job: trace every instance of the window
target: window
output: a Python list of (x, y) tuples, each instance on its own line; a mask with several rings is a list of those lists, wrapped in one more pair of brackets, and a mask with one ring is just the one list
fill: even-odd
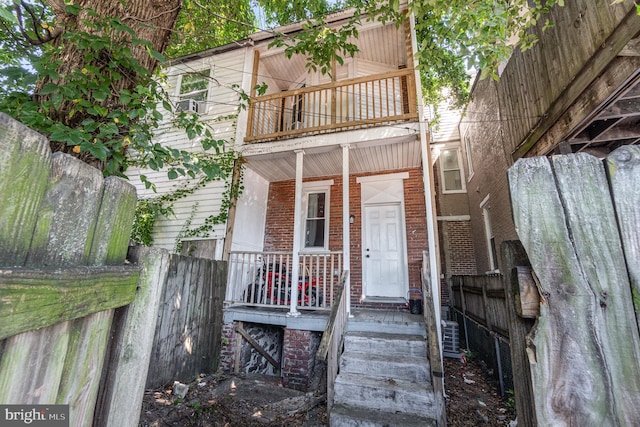
[(454, 149), (445, 149), (440, 152), (440, 173), (443, 193), (458, 193), (466, 191), (465, 184), (463, 180), (463, 173), (461, 167), (460, 151), (459, 147)]
[(303, 214), (304, 212), (303, 225), (302, 248), (308, 250), (319, 249), (328, 250), (329, 212), (329, 189), (334, 181), (331, 180), (327, 181), (321, 181), (311, 182), (303, 184)]
[(497, 265), (497, 253), (496, 248), (495, 237), (492, 228), (490, 208), (489, 201), (489, 196), (487, 196), (480, 205), (482, 212), (486, 238), (487, 244), (488, 257), (489, 265), (489, 272), (496, 272), (498, 268)]
[(209, 77), (209, 69), (202, 71), (181, 75), (180, 88), (178, 98), (177, 111), (185, 111), (203, 113), (206, 111), (206, 103), (208, 95)]
[(468, 180), (470, 180), (474, 174), (473, 164), (472, 160), (471, 143), (470, 138), (466, 135), (464, 139), (466, 155), (468, 169), (468, 173), (469, 175)]
[(320, 247), (325, 247), (325, 221), (326, 223), (325, 208), (326, 194), (323, 192), (319, 193), (309, 193), (308, 196), (305, 226), (305, 248)]

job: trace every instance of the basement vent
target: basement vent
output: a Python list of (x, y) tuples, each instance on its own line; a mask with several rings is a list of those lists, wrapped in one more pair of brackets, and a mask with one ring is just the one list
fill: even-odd
[(443, 320), (441, 324), (442, 325), (443, 339), (443, 356), (453, 358), (460, 358), (461, 355), (459, 349), (459, 327), (457, 322), (453, 321), (447, 321)]

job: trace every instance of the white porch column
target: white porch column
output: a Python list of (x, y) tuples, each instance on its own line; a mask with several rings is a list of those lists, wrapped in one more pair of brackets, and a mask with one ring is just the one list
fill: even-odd
[[(350, 185), (349, 174), (349, 144), (342, 144), (342, 168), (343, 214), (343, 271), (350, 270), (350, 194), (349, 189)], [(348, 275), (345, 285), (347, 301), (346, 305), (348, 314), (351, 315), (351, 306), (350, 279), (351, 275)]]
[(297, 310), (298, 290), (299, 266), (299, 255), (301, 247), (301, 242), (300, 237), (302, 234), (302, 186), (303, 172), (304, 150), (296, 150), (296, 170), (295, 191), (294, 214), (293, 247), (291, 296), (289, 316), (299, 316), (300, 312)]
[[(434, 302), (434, 309), (436, 320), (436, 326), (441, 358), (440, 363), (442, 363), (442, 353), (441, 308), (440, 281), (439, 247), (437, 231), (437, 220), (433, 166), (430, 142), (430, 135), (427, 130), (426, 120), (424, 116), (424, 106), (422, 102), (422, 89), (420, 84), (416, 84), (416, 93), (418, 101), (418, 108), (420, 128), (420, 140), (424, 187), (425, 191), (426, 217), (426, 221), (428, 237), (429, 269), (431, 282), (431, 290)], [(412, 14), (410, 22), (412, 51), (417, 53), (417, 42), (415, 28), (415, 18)], [(417, 69), (417, 60), (414, 55), (414, 60), (415, 76), (416, 82), (420, 82), (420, 75)]]

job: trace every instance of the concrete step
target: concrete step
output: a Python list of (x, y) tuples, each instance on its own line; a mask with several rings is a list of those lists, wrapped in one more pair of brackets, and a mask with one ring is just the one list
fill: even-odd
[(379, 320), (363, 319), (365, 320), (349, 319), (347, 327), (347, 332), (369, 332), (395, 334), (416, 335), (426, 336), (424, 321), (420, 322), (414, 322), (410, 321), (406, 322), (396, 322)]
[(427, 343), (424, 337), (417, 335), (389, 334), (384, 333), (362, 332), (348, 332), (345, 336), (345, 351), (355, 351), (372, 354), (417, 356), (421, 357), (427, 355)]
[(330, 415), (330, 425), (333, 427), (437, 427), (436, 421), (430, 418), (422, 416), (399, 413), (393, 413), (343, 405), (333, 405)]
[(390, 378), (374, 377), (343, 372), (337, 376), (334, 388), (335, 392), (334, 404), (378, 410), (382, 408), (389, 412), (398, 412), (431, 418), (435, 418), (435, 400), (431, 385), (427, 383), (418, 383), (410, 381)]
[(340, 361), (340, 373), (345, 372), (355, 374), (360, 374), (370, 376), (375, 376), (427, 383), (430, 381), (429, 363), (427, 357), (412, 356), (406, 355), (384, 355), (359, 351), (347, 351), (342, 354)]

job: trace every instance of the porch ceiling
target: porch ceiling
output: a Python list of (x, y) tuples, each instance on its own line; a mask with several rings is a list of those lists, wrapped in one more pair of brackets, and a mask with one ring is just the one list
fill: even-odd
[[(350, 174), (358, 174), (372, 172), (380, 172), (417, 167), (421, 165), (420, 145), (419, 140), (414, 139), (393, 144), (379, 145), (371, 144), (363, 146), (351, 146), (349, 156), (350, 162), (349, 166)], [(270, 182), (295, 179), (296, 163), (296, 153), (291, 151), (267, 154), (248, 157), (246, 166)], [(342, 150), (340, 146), (325, 147), (305, 150), (303, 176), (306, 178), (342, 175)]]
[[(358, 39), (349, 39), (351, 43), (358, 45), (359, 50), (354, 56), (359, 59), (382, 64), (388, 64), (396, 68), (400, 65), (407, 66), (407, 54), (404, 39), (404, 30), (402, 26), (397, 29), (394, 24), (390, 23), (384, 26), (374, 26), (360, 31)], [(284, 54), (267, 51), (261, 57), (260, 61), (265, 67), (269, 74), (279, 86), (280, 91), (288, 89), (291, 83), (297, 81), (305, 72), (306, 60), (303, 55), (295, 55), (288, 60)]]

